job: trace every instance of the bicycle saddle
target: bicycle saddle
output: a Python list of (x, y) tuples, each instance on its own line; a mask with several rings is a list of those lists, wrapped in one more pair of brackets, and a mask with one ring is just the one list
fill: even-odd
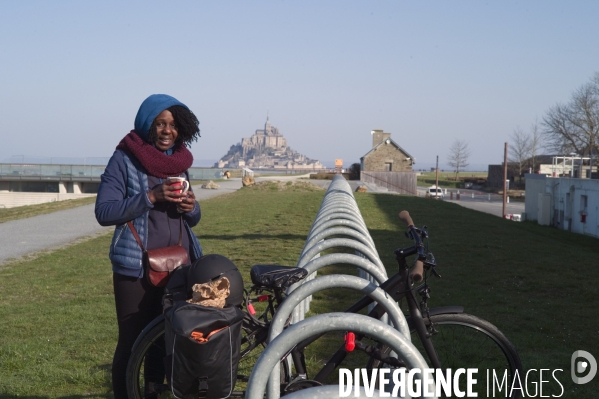
[(308, 273), (306, 269), (288, 266), (272, 265), (255, 265), (251, 267), (250, 276), (253, 284), (273, 289), (277, 288), (284, 289), (303, 279)]

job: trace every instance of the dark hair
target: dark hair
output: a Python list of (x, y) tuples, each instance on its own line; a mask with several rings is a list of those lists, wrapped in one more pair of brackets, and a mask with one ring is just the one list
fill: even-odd
[[(172, 113), (177, 129), (178, 136), (176, 142), (177, 143), (181, 143), (189, 148), (191, 142), (196, 141), (200, 137), (199, 121), (192, 111), (183, 106), (175, 105), (165, 109)], [(155, 121), (153, 121), (149, 130), (148, 139), (150, 143), (154, 142), (157, 135), (157, 131)]]

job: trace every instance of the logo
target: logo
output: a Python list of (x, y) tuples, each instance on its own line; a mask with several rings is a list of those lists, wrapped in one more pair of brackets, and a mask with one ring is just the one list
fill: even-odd
[[(577, 350), (572, 354), (571, 361), (571, 376), (574, 383), (579, 384), (585, 384), (591, 381), (595, 376), (597, 372), (597, 361), (590, 353), (583, 350)], [(589, 373), (585, 376), (578, 376), (583, 374), (587, 372)]]

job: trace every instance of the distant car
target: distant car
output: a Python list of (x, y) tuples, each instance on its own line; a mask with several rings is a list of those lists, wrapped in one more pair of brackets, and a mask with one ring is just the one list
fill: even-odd
[(467, 189), (469, 189), (473, 187), (473, 183), (471, 182), (465, 182), (464, 187)]
[(443, 199), (443, 190), (440, 188), (436, 186), (432, 186), (427, 189), (426, 196), (428, 198)]

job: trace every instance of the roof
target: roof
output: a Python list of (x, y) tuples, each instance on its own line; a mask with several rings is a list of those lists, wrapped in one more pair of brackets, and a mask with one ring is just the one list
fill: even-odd
[(398, 150), (402, 152), (409, 158), (413, 161), (412, 164), (415, 164), (416, 162), (415, 158), (406, 151), (400, 146), (393, 140), (393, 139), (389, 138), (388, 139), (380, 143), (373, 147), (373, 148), (360, 158), (362, 160), (372, 152), (376, 150), (379, 146), (384, 145), (387, 140), (389, 140), (389, 144), (395, 146)]

